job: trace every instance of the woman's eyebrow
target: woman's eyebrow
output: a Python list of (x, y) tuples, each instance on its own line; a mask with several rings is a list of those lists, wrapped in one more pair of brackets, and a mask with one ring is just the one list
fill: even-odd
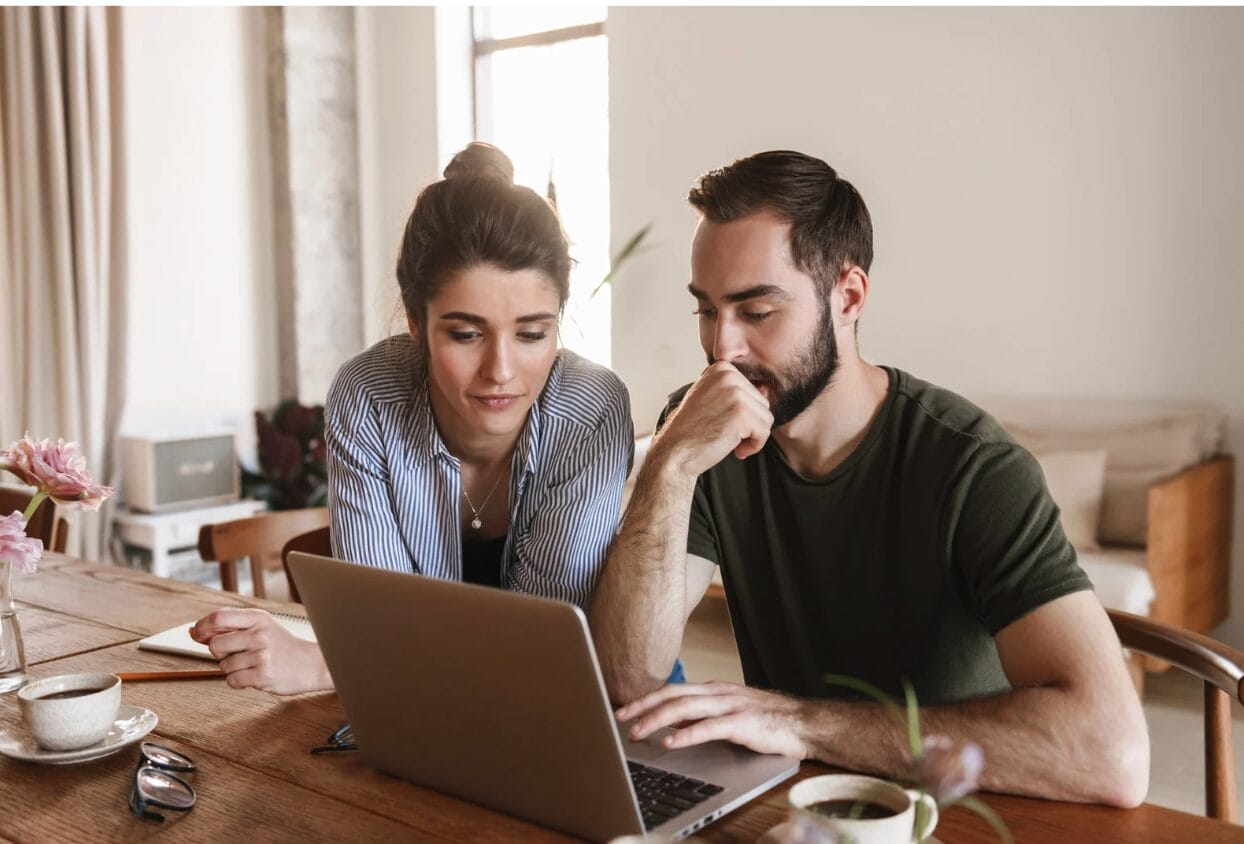
[(479, 315), (460, 311), (450, 311), (439, 316), (441, 320), (466, 322), (475, 324), (486, 325), (488, 321), (483, 317)]
[[(488, 321), (485, 317), (467, 312), (459, 311), (450, 311), (439, 316), (440, 320), (466, 322), (479, 325), (487, 325)], [(556, 314), (549, 312), (538, 312), (531, 314), (516, 317), (515, 323), (526, 323), (556, 321)]]

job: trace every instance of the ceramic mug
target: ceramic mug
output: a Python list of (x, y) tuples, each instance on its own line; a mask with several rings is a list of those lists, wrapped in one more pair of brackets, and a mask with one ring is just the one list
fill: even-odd
[(114, 674), (85, 673), (54, 676), (29, 683), (18, 692), (19, 703), (23, 719), (29, 731), (39, 745), (48, 751), (68, 751), (88, 747), (103, 740), (114, 725), (121, 701), (121, 679)]
[[(938, 822), (938, 809), (931, 796), (874, 777), (845, 774), (814, 776), (798, 783), (788, 791), (788, 800), (793, 808), (806, 812), (818, 823), (838, 835), (857, 844), (909, 844), (914, 841), (923, 841), (932, 833)], [(842, 801), (843, 805), (860, 803), (876, 805), (887, 816), (863, 818), (833, 817), (816, 812), (812, 807), (828, 801)], [(915, 830), (915, 807), (919, 802), (925, 806), (924, 829)]]

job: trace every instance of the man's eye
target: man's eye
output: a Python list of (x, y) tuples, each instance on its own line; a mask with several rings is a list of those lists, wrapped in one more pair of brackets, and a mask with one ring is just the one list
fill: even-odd
[(448, 335), (454, 340), (460, 342), (468, 342), (482, 335), (478, 332), (464, 331), (455, 331), (451, 330)]
[(760, 322), (770, 317), (775, 312), (771, 310), (770, 311), (756, 312), (744, 312), (744, 317), (748, 320), (754, 322)]
[(704, 318), (712, 318), (716, 316), (716, 312), (714, 308), (702, 307), (692, 312), (693, 314)]
[(518, 337), (522, 340), (533, 343), (544, 340), (547, 336), (547, 332), (519, 332)]

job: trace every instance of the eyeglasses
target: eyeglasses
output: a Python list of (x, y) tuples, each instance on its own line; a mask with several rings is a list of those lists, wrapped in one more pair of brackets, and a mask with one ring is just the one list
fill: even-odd
[(354, 751), (359, 748), (353, 736), (350, 724), (344, 723), (328, 737), (326, 745), (312, 748), (310, 752), (316, 754), (336, 752)]
[(197, 765), (187, 756), (164, 746), (150, 742), (143, 742), (140, 746), (140, 754), (129, 802), (131, 811), (136, 815), (164, 821), (164, 815), (148, 807), (152, 806), (175, 811), (188, 811), (194, 807), (197, 798), (193, 787), (177, 774), (197, 771)]

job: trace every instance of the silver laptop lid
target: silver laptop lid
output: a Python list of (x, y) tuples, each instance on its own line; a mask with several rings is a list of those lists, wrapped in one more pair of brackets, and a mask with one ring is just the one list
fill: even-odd
[(643, 831), (620, 740), (583, 613), (573, 605), (500, 590), (396, 573), (297, 552), (290, 554), (289, 565), (364, 759), (376, 768), (423, 785), (581, 837), (596, 839)]

